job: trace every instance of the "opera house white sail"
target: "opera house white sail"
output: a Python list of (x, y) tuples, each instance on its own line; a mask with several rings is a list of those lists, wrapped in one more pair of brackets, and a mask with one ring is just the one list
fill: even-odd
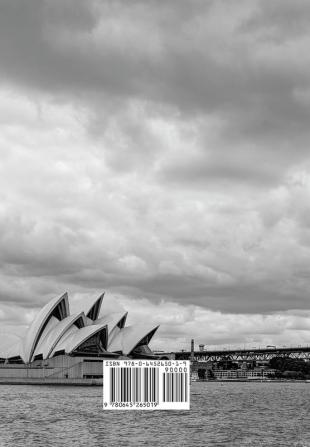
[(50, 359), (59, 355), (90, 357), (114, 357), (123, 356), (137, 358), (154, 356), (148, 345), (159, 326), (154, 327), (144, 324), (125, 327), (127, 314), (117, 312), (99, 316), (104, 293), (97, 299), (86, 314), (82, 312), (75, 314), (70, 314), (68, 294), (66, 293), (60, 297), (52, 300), (44, 306), (34, 319), (22, 341), (15, 343), (11, 346), (0, 349), (0, 358), (2, 362), (13, 363), (22, 363), (29, 364), (34, 361)]

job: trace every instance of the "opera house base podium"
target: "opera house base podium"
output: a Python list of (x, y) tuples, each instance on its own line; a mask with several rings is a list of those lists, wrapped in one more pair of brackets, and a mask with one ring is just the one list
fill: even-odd
[(102, 362), (103, 359), (98, 358), (72, 357), (66, 355), (62, 355), (43, 361), (34, 361), (31, 365), (17, 364), (4, 364), (0, 365), (0, 383), (20, 383), (43, 384), (84, 385), (102, 384), (102, 373), (103, 369)]

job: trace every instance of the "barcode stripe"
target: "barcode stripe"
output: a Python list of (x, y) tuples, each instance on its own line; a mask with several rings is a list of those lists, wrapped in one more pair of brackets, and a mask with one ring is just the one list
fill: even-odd
[(183, 372), (173, 372), (171, 373), (163, 373), (163, 402), (187, 402), (187, 396), (188, 392), (187, 387), (187, 373)]
[(128, 367), (122, 368), (116, 368), (112, 367), (110, 370), (111, 385), (110, 396), (110, 402), (158, 402), (159, 394), (159, 373), (157, 368), (132, 368)]

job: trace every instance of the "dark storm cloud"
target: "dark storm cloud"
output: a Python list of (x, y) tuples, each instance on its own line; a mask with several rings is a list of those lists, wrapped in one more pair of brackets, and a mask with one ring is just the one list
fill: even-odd
[(253, 163), (256, 156), (253, 157), (249, 149), (248, 154), (244, 154), (245, 151), (238, 151), (236, 150), (232, 159), (228, 156), (224, 158), (219, 154), (215, 154), (214, 158), (207, 155), (188, 161), (172, 163), (163, 168), (159, 175), (160, 180), (165, 180), (169, 182), (198, 185), (202, 187), (211, 187), (216, 183), (218, 186), (220, 183), (228, 185), (235, 183), (242, 185), (250, 184), (254, 186), (263, 187), (269, 187), (283, 180), (283, 170), (274, 168), (274, 166), (263, 159), (264, 153), (260, 154), (257, 164)]
[[(92, 92), (145, 99), (161, 103), (168, 102), (183, 112), (194, 113), (214, 112), (226, 114), (233, 127), (239, 122), (242, 132), (249, 130), (267, 133), (275, 126), (284, 132), (291, 117), (296, 125), (308, 110), (293, 97), (294, 87), (309, 87), (307, 72), (291, 65), (290, 60), (293, 55), (281, 44), (277, 47), (266, 47), (250, 35), (246, 36), (239, 28), (265, 14), (265, 6), (262, 2), (254, 3), (250, 7), (243, 3), (237, 6), (232, 2), (211, 2), (206, 5), (200, 2), (192, 2), (190, 7), (183, 2), (167, 2), (159, 8), (157, 2), (135, 2), (129, 6), (127, 2), (48, 2), (33, 1), (26, 3), (15, 0), (1, 2), (0, 27), (2, 67), (2, 76), (8, 83), (13, 81), (49, 91), (72, 95), (76, 99)], [(282, 9), (282, 20), (290, 15), (292, 7)], [(298, 14), (295, 21), (304, 20), (302, 14)], [(303, 6), (297, 3), (295, 10)]]
[(309, 21), (310, 7), (308, 0), (298, 0), (292, 3), (290, 0), (274, 0), (276, 1), (266, 3), (260, 2), (255, 9), (251, 17), (242, 24), (241, 28), (250, 33), (257, 31), (261, 34), (263, 38), (270, 39), (274, 39), (280, 41), (294, 39), (301, 35), (307, 34)]
[[(207, 120), (210, 114), (219, 117), (221, 138), (216, 143), (211, 160), (185, 162), (186, 170), (173, 161), (173, 167), (164, 169), (164, 176), (187, 182), (204, 177), (215, 181), (222, 178), (233, 181), (278, 182), (290, 162), (300, 161), (307, 150), (309, 113), (308, 101), (303, 100), (309, 88), (309, 66), (306, 61), (295, 64), (296, 51), (303, 51), (304, 41), (296, 41), (291, 49), (283, 43), (266, 42), (264, 35), (265, 26), (283, 28), (292, 20), (296, 23), (304, 22), (305, 2), (298, 2), (292, 6), (286, 2), (278, 8), (257, 1), (250, 5), (244, 2), (236, 6), (234, 2), (192, 2), (190, 7), (186, 2), (167, 2), (159, 8), (157, 2), (135, 2), (129, 6), (127, 2), (33, 1), (26, 3), (15, 0), (1, 2), (0, 25), (1, 78), (3, 82), (12, 83), (53, 94), (74, 102), (82, 102), (93, 109), (89, 130), (99, 129), (106, 132), (108, 124), (106, 115), (100, 118), (102, 106), (113, 103), (121, 110), (125, 105), (121, 101), (139, 100), (161, 105), (166, 104), (194, 120), (195, 116)], [(130, 160), (127, 170), (138, 160), (132, 155), (145, 145), (138, 141), (138, 128), (134, 126), (130, 154), (114, 149), (110, 163), (116, 170), (122, 167), (122, 159), (124, 155)], [(223, 150), (233, 152), (231, 159), (223, 160)], [(202, 135), (201, 152), (209, 145)], [(239, 148), (246, 143), (253, 146), (255, 150)], [(253, 160), (260, 157), (262, 161), (253, 167)], [(295, 30), (287, 27), (287, 36)], [(122, 132), (129, 136), (127, 129), (122, 126)]]

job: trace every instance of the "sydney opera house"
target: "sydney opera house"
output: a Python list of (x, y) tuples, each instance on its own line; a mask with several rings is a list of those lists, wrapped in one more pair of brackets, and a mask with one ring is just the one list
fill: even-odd
[(18, 343), (0, 350), (0, 377), (21, 377), (27, 373), (27, 377), (37, 378), (41, 377), (60, 378), (102, 378), (102, 359), (133, 358), (157, 358), (148, 346), (150, 341), (158, 328), (145, 324), (126, 326), (127, 313), (114, 312), (105, 315), (100, 313), (104, 293), (97, 299), (88, 311), (70, 314), (68, 296), (66, 292), (63, 296), (55, 298), (45, 305), (37, 315), (24, 336)]

